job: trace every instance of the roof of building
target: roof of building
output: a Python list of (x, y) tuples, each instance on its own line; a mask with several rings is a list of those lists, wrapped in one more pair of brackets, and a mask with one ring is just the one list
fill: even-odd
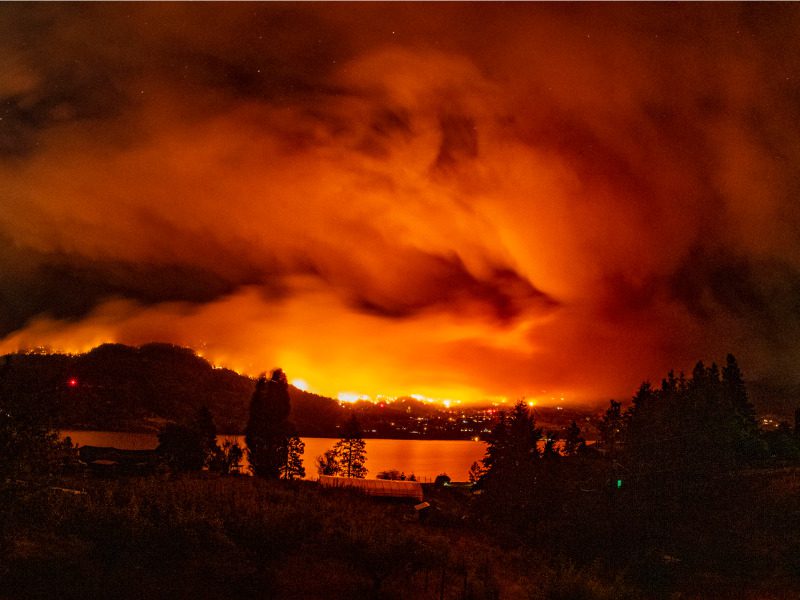
[(319, 482), (321, 486), (332, 488), (352, 488), (360, 490), (369, 495), (381, 497), (413, 498), (419, 501), (423, 499), (422, 485), (418, 482), (394, 480), (374, 479), (365, 479), (320, 475)]

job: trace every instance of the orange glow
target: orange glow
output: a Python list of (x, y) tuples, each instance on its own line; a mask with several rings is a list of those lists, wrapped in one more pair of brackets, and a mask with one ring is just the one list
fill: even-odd
[[(81, 353), (105, 342), (140, 344), (159, 340), (196, 348), (213, 364), (254, 376), (281, 366), (298, 387), (348, 402), (409, 396), (424, 402), (509, 406), (514, 398), (565, 406), (629, 396), (641, 380), (732, 350), (754, 380), (776, 373), (800, 385), (796, 278), (800, 270), (795, 165), (800, 164), (800, 146), (788, 132), (796, 122), (800, 11), (765, 7), (757, 23), (738, 5), (672, 5), (647, 11), (636, 5), (577, 5), (569, 12), (548, 4), (436, 3), (301, 3), (187, 7), (179, 3), (95, 4), (74, 13), (44, 3), (38, 18), (8, 10), (0, 46), (0, 91), (10, 104), (1, 121), (9, 133), (0, 146), (0, 299), (0, 354), (40, 346)], [(407, 32), (389, 36), (402, 21)]]
[(305, 380), (301, 379), (294, 379), (291, 381), (291, 385), (298, 389), (302, 391), (309, 391), (309, 386), (307, 382)]
[(371, 401), (370, 396), (362, 394), (351, 392), (339, 392), (336, 396), (340, 402), (354, 403), (360, 401)]

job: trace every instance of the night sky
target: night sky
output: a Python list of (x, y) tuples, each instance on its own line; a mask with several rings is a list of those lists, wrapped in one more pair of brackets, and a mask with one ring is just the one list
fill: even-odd
[(319, 393), (412, 394), (469, 401), (506, 397), (570, 403), (629, 397), (640, 381), (735, 353), (749, 378), (786, 386), (800, 384), (800, 10), (797, 4), (346, 4), (4, 3), (0, 8), (0, 353), (36, 346), (80, 352), (107, 341), (137, 344), (160, 340), (194, 347), (213, 362), (253, 375), (278, 366)]

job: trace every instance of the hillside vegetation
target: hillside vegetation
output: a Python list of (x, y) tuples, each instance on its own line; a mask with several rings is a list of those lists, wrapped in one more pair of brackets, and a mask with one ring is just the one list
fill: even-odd
[[(70, 355), (61, 354), (17, 353), (2, 357), (5, 376), (2, 383), (15, 393), (27, 396), (29, 401), (55, 407), (57, 425), (62, 428), (93, 429), (119, 431), (157, 431), (165, 421), (186, 421), (202, 406), (210, 408), (220, 433), (239, 433), (244, 429), (249, 401), (255, 387), (255, 380), (224, 368), (215, 368), (191, 349), (160, 343), (153, 343), (137, 347), (115, 344), (104, 344), (84, 354)], [(342, 420), (342, 410), (335, 400), (290, 387), (293, 411), (291, 417), (303, 436), (336, 436), (335, 424)]]

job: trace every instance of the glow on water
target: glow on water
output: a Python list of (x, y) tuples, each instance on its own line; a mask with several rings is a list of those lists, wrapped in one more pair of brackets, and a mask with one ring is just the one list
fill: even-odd
[[(454, 481), (466, 481), (469, 468), (472, 463), (484, 457), (486, 445), (478, 441), (419, 440), (366, 439), (368, 477), (373, 478), (381, 471), (396, 469), (408, 475), (412, 473), (421, 481), (432, 480), (441, 473), (447, 473)], [(61, 432), (62, 436), (70, 436), (73, 442), (80, 445), (109, 446), (125, 449), (154, 449), (158, 442), (156, 434), (95, 431), (66, 431)], [(316, 479), (315, 459), (336, 443), (337, 438), (319, 438), (305, 437), (304, 465), (307, 479)], [(220, 436), (220, 439), (234, 439), (244, 446), (244, 436)]]

